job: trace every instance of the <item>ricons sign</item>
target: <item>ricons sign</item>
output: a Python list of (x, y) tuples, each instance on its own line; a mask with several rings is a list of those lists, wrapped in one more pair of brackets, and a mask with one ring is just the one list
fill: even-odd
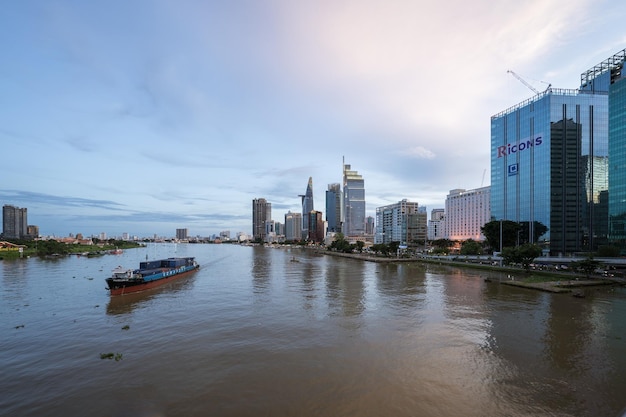
[(509, 144), (502, 146), (497, 147), (497, 158), (502, 158), (500, 157), (507, 156), (519, 152), (532, 148), (536, 146), (540, 146), (543, 142), (542, 136), (538, 136), (525, 140), (523, 140), (518, 143)]

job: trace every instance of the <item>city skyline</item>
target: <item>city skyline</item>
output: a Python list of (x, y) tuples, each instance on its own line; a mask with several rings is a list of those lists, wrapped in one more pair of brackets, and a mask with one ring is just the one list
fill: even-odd
[(490, 184), (490, 117), (532, 96), (532, 91), (506, 71), (513, 70), (534, 87), (578, 88), (580, 72), (624, 48), (626, 37), (621, 24), (626, 5), (597, 1), (513, 2), (450, 2), (440, 5), (405, 2), (280, 3), (250, 2), (236, 4), (181, 2), (111, 4), (60, 2), (11, 2), (0, 17), (0, 43), (5, 57), (0, 74), (1, 101), (0, 138), (3, 144), (3, 180), (0, 186), (0, 203), (28, 208), (29, 223), (39, 225), (41, 235), (96, 234), (151, 236), (171, 236), (177, 228), (187, 228), (191, 235), (209, 236), (224, 230), (251, 232), (250, 201), (261, 196), (271, 202), (275, 220), (281, 221), (287, 212), (301, 212), (300, 195), (306, 178), (313, 177), (313, 195), (323, 196), (329, 184), (342, 182), (342, 155), (366, 180), (366, 216), (373, 216), (376, 208), (407, 198), (430, 210), (444, 207), (445, 197), (453, 189), (474, 189)]

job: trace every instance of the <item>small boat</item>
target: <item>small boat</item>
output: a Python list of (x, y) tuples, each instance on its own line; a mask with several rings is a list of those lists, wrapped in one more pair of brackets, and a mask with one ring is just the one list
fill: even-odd
[(115, 249), (109, 251), (110, 254), (116, 254), (114, 255), (121, 254), (123, 253), (123, 250), (119, 248), (115, 248)]
[(112, 271), (112, 276), (106, 279), (107, 284), (111, 295), (121, 295), (157, 287), (186, 275), (197, 270), (199, 266), (194, 257), (186, 257), (182, 258), (169, 258), (160, 260), (141, 262), (139, 269), (125, 269), (119, 266)]

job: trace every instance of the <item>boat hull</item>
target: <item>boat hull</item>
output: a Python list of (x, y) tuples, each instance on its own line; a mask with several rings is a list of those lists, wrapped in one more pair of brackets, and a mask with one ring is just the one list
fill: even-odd
[(154, 280), (146, 281), (132, 281), (124, 282), (114, 281), (110, 278), (106, 280), (109, 287), (110, 295), (114, 296), (143, 291), (159, 287), (163, 285), (189, 275), (195, 272), (200, 268), (197, 266), (191, 267), (183, 272), (178, 273)]

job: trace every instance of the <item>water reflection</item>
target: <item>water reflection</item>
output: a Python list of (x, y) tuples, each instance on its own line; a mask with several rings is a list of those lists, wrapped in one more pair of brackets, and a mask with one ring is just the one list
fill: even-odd
[(325, 272), (324, 276), (326, 289), (326, 298), (328, 305), (328, 314), (332, 316), (337, 315), (349, 317), (361, 315), (365, 309), (365, 302), (364, 271), (366, 266), (363, 262), (349, 259), (347, 260), (342, 258), (328, 257), (325, 261)]
[[(542, 293), (498, 284), (498, 275), (431, 265), (377, 264), (314, 254), (307, 251), (213, 245), (190, 245), (176, 250), (214, 263), (172, 287), (110, 299), (101, 280), (84, 279), (115, 267), (120, 260), (67, 260), (56, 263), (29, 262), (27, 268), (2, 275), (0, 315), (13, 325), (0, 327), (0, 351), (7, 359), (0, 376), (0, 392), (12, 393), (0, 397), (0, 408), (6, 415), (80, 415), (79, 410), (90, 409), (95, 416), (115, 415), (119, 412), (154, 412), (169, 416), (248, 415), (315, 416), (321, 415), (466, 416), (615, 416), (622, 407), (626, 367), (626, 289), (597, 292), (582, 300), (566, 295)], [(119, 362), (99, 360), (100, 352), (121, 352), (125, 358)], [(5, 303), (18, 281), (22, 286), (20, 303)], [(16, 312), (15, 305), (31, 305)]]
[(170, 282), (160, 287), (139, 292), (115, 296), (110, 296), (107, 304), (106, 313), (109, 315), (119, 315), (130, 314), (136, 309), (142, 308), (146, 304), (156, 298), (166, 295), (170, 296), (192, 289), (196, 274), (192, 274), (181, 278), (175, 281)]

